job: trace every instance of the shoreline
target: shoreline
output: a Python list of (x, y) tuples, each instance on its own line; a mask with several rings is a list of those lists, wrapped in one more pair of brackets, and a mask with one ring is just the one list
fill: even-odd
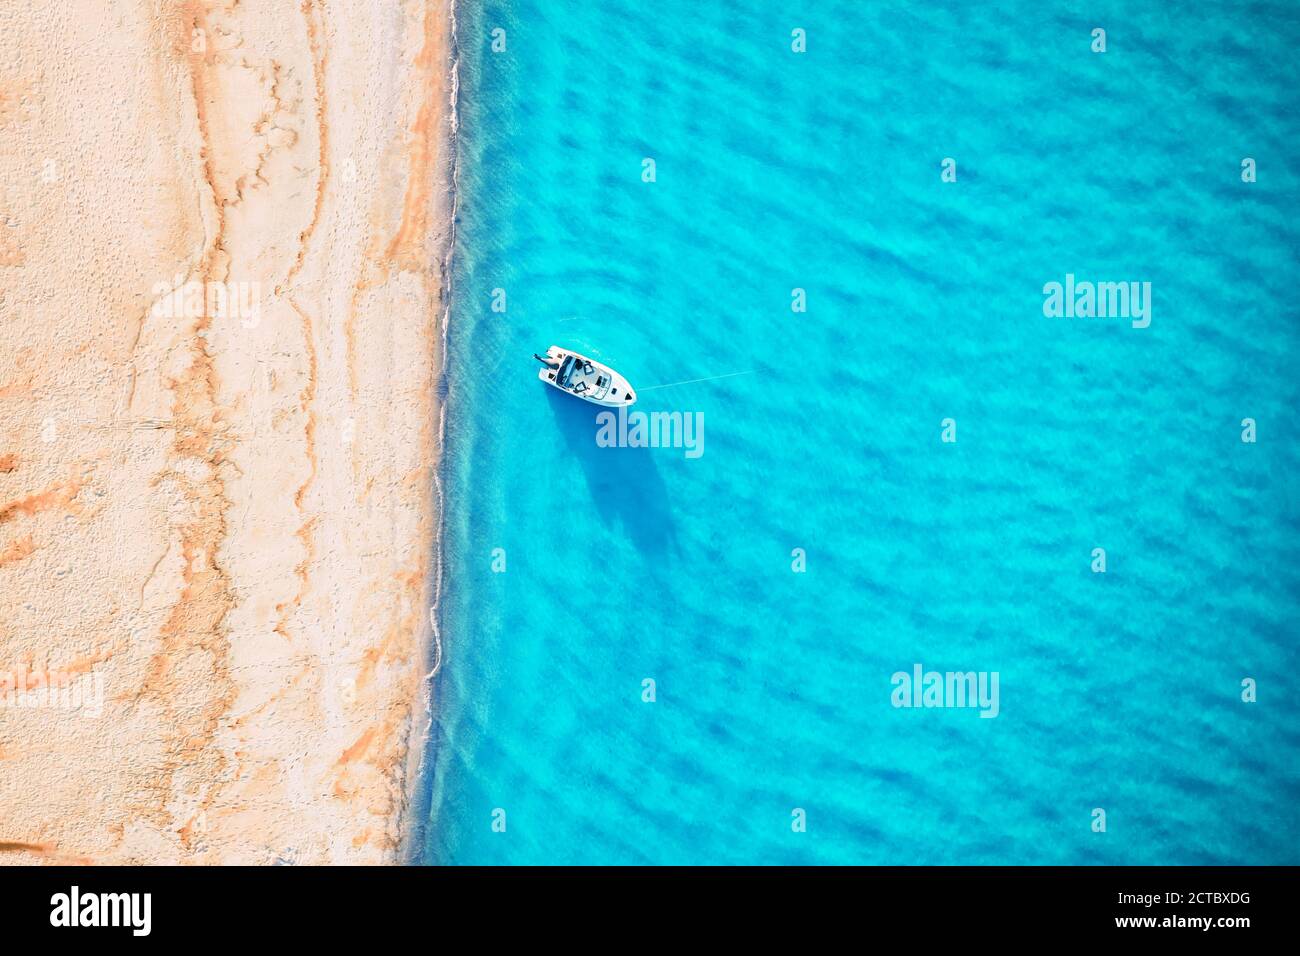
[(437, 443), (438, 459), (432, 474), (437, 530), (433, 551), (434, 568), (429, 580), (431, 595), (429, 610), (430, 640), (424, 656), (431, 666), (423, 681), (424, 726), (416, 743), (408, 750), (408, 818), (401, 821), (401, 861), (408, 864), (422, 864), (430, 818), (432, 775), (435, 769), (432, 737), (437, 703), (435, 682), (444, 662), (441, 613), (446, 513), (443, 477), (446, 422), (450, 395), (446, 387), (446, 362), (451, 312), (459, 198), (459, 136), (460, 56), (457, 31), (456, 0), (448, 0), (447, 82), (449, 86), (447, 131), (444, 142), (448, 163), (447, 186), (449, 201), (447, 213), (448, 233), (440, 269), (442, 367), (439, 374), (438, 393), (448, 397), (437, 403), (438, 425)]
[(455, 220), (456, 71), (453, 4), (438, 0), (378, 10), (358, 0), (328, 6), (308, 0), (300, 6), (186, 4), (160, 13), (144, 1), (127, 5), (113, 25), (60, 7), (20, 11), (0, 50), (19, 72), (0, 78), (0, 129), (22, 148), (0, 157), (0, 175), (38, 178), (30, 193), (1, 197), (0, 270), (13, 294), (1, 304), (0, 401), (7, 422), (0, 462), (0, 673), (94, 675), (103, 690), (99, 716), (58, 704), (0, 709), (0, 863), (397, 863), (419, 851), (422, 773), (442, 652), (437, 616), (441, 587), (443, 384)]

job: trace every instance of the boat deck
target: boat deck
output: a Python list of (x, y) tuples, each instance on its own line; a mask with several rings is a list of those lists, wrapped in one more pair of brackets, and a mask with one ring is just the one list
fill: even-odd
[(609, 374), (585, 361), (575, 357), (571, 362), (567, 361), (563, 385), (570, 391), (599, 399), (604, 399), (609, 390), (612, 380)]

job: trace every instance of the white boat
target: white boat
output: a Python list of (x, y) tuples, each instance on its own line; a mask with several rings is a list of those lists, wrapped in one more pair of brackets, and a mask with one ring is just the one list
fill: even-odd
[(545, 366), (537, 372), (540, 380), (556, 388), (589, 402), (606, 407), (629, 407), (637, 400), (634, 390), (624, 377), (604, 364), (575, 352), (552, 345), (544, 357), (534, 354), (535, 358)]

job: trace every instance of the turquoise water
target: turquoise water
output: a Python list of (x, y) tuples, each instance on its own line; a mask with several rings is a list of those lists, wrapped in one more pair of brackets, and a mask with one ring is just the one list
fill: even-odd
[[(1296, 307), (1300, 14), (1293, 5), (969, 4), (831, 2), (461, 2), (461, 208), (449, 356), (443, 669), (438, 682), (427, 860), (443, 863), (1300, 863), (1300, 449), (1300, 310)], [(607, 361), (641, 390), (637, 409), (704, 413), (704, 449), (597, 447), (593, 408), (544, 387), (529, 356), (555, 342)], [(893, 708), (891, 676), (920, 662), (926, 669), (999, 673), (999, 711)], [(1043, 316), (1043, 285), (1078, 280), (1151, 282), (1151, 322)], [(1107, 53), (1090, 52), (1092, 27), (1107, 29)], [(1240, 161), (1255, 158), (1259, 182), (1242, 183)], [(1258, 442), (1242, 442), (1242, 418), (1257, 420)], [(957, 160), (957, 182), (940, 181), (943, 158)], [(791, 52), (793, 28), (806, 29), (807, 53)], [(1242, 679), (1257, 680), (1258, 702), (1242, 702)], [(489, 49), (495, 27), (506, 30), (506, 53)], [(1106, 833), (1092, 833), (1093, 808), (1106, 810)], [(792, 311), (792, 289), (805, 289), (807, 312)], [(1096, 547), (1106, 549), (1106, 573), (1090, 570)], [(642, 182), (642, 159), (655, 159), (656, 182)], [(956, 443), (940, 441), (946, 418), (956, 420)], [(493, 289), (505, 289), (506, 312), (492, 312)]]

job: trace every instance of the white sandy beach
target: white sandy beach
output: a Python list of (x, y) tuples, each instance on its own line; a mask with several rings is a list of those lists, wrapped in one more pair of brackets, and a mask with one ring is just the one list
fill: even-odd
[(446, 0), (190, 0), (39, 0), (0, 8), (0, 688), (83, 679), (83, 705), (13, 693), (0, 708), (0, 863), (382, 863), (400, 858), (424, 726), (436, 541), (443, 272), (450, 232), (450, 17)]

